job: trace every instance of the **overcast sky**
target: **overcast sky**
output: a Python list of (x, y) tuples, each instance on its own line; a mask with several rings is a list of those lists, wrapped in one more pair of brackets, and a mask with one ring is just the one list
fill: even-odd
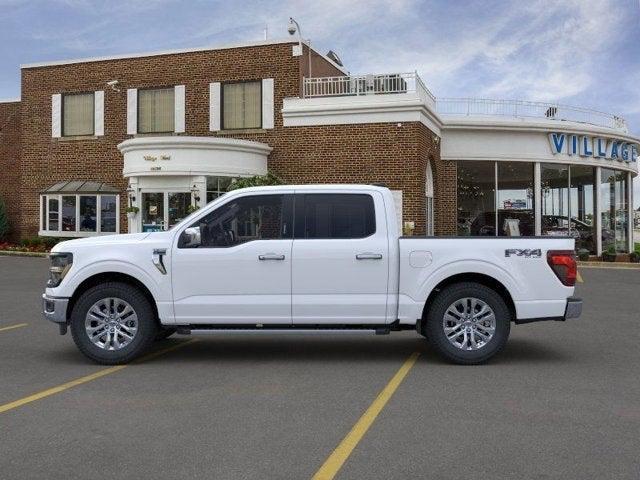
[[(0, 0), (0, 99), (20, 96), (19, 64), (41, 61), (222, 44), (263, 39), (265, 26), (271, 39), (285, 37), (288, 17), (293, 16), (301, 24), (303, 36), (311, 38), (313, 45), (323, 52), (332, 49), (340, 55), (347, 69), (353, 73), (379, 73), (417, 70), (435, 96), (459, 96), (557, 101), (593, 108), (626, 117), (632, 133), (640, 135), (640, 0), (485, 0), (481, 1), (423, 0), (236, 1), (118, 0), (101, 1), (81, 0)], [(636, 182), (636, 204), (640, 204), (640, 182)]]

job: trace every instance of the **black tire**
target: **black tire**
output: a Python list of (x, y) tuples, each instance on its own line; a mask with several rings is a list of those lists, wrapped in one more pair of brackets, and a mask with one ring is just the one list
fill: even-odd
[[(470, 282), (463, 282), (450, 285), (446, 287), (440, 292), (429, 306), (424, 327), (422, 332), (438, 353), (446, 359), (457, 364), (468, 365), (479, 364), (485, 362), (501, 351), (507, 342), (510, 332), (511, 314), (502, 297), (494, 290), (481, 284)], [(493, 311), (495, 319), (495, 330), (492, 337), (482, 347), (472, 350), (467, 350), (456, 346), (446, 337), (443, 321), (447, 309), (457, 301), (466, 298), (476, 298), (487, 304)]]
[(161, 341), (166, 339), (176, 333), (177, 329), (173, 328), (171, 328), (161, 327), (158, 331), (155, 338), (156, 341)]
[[(110, 282), (95, 286), (84, 292), (74, 306), (71, 316), (70, 327), (72, 336), (76, 345), (85, 356), (99, 364), (110, 365), (127, 364), (148, 350), (155, 340), (159, 328), (155, 316), (154, 309), (143, 293), (136, 288), (128, 284), (116, 282)], [(120, 298), (131, 305), (137, 316), (137, 332), (129, 344), (118, 350), (105, 350), (91, 342), (85, 328), (85, 318), (90, 308), (97, 302), (106, 298)]]

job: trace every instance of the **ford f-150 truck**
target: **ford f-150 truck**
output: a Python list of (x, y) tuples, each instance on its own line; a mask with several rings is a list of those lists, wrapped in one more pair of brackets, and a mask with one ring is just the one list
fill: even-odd
[(69, 328), (78, 349), (89, 358), (104, 365), (129, 362), (151, 346), (154, 340), (175, 334), (269, 333), (286, 334), (316, 333), (327, 334), (360, 333), (385, 334), (393, 331), (416, 330), (443, 356), (459, 364), (483, 363), (501, 350), (506, 343), (512, 322), (517, 324), (543, 320), (563, 320), (580, 316), (583, 302), (573, 296), (577, 270), (572, 237), (400, 237), (393, 194), (385, 187), (358, 185), (303, 185), (247, 188), (232, 191), (196, 211), (168, 231), (87, 238), (61, 242), (50, 253), (51, 266), (43, 303), (44, 317), (59, 324), (61, 335)]

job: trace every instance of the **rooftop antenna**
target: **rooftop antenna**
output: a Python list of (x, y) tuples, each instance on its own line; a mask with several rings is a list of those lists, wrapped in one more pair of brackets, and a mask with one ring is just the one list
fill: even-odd
[(268, 39), (268, 24), (265, 24), (264, 31), (263, 29), (264, 33), (264, 40), (267, 41)]

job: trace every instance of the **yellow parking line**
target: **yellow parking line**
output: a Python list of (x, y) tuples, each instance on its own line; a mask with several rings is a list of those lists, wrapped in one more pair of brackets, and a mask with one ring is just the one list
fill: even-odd
[(583, 279), (580, 273), (578, 271), (577, 274), (577, 282), (582, 283), (583, 283)]
[(419, 355), (419, 352), (414, 352), (405, 362), (365, 412), (347, 435), (319, 469), (313, 477), (313, 480), (329, 480), (333, 479), (358, 444), (404, 379), (415, 363)]
[[(89, 382), (121, 370), (128, 367), (130, 365), (118, 365), (111, 367), (105, 368), (94, 373), (48, 389), (20, 399), (0, 406), (0, 413), (6, 412), (36, 401), (62, 392), (69, 389)], [(150, 354), (133, 363), (140, 363), (175, 350), (196, 341), (198, 339), (192, 339)]]
[(24, 327), (28, 325), (27, 323), (20, 323), (22, 324), (18, 324), (0, 328), (0, 332), (14, 329)]

